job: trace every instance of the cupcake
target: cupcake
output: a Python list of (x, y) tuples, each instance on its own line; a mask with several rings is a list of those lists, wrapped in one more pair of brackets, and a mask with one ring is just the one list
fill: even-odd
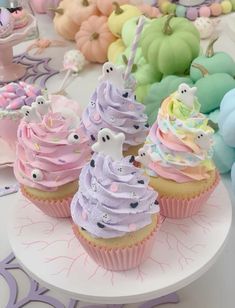
[(25, 114), (19, 126), (18, 133), (17, 158), (14, 165), (14, 171), (16, 178), (20, 184), (22, 194), (46, 214), (55, 217), (70, 217), (70, 204), (73, 197), (78, 188), (78, 179), (82, 168), (90, 157), (91, 152), (88, 140), (81, 125), (72, 121), (69, 116), (58, 112), (52, 112), (50, 102), (45, 100), (43, 97), (38, 97), (36, 103), (33, 103), (31, 107), (27, 106), (22, 107), (22, 112)]
[(200, 113), (200, 105), (195, 94), (197, 88), (191, 88), (185, 84), (181, 84), (177, 92), (173, 94), (164, 101), (159, 111), (157, 119), (152, 127), (148, 136), (144, 147), (139, 150), (139, 154), (136, 160), (141, 163), (145, 169), (146, 173), (150, 175), (150, 184), (158, 193), (158, 199), (160, 206), (162, 215), (172, 218), (183, 218), (191, 216), (197, 213), (203, 204), (209, 197), (215, 188), (219, 180), (218, 174), (212, 160), (213, 153), (212, 146), (212, 141), (213, 129), (209, 126), (207, 117)]
[(82, 122), (85, 128), (87, 134), (93, 143), (96, 143), (99, 130), (103, 128), (108, 128), (112, 130), (116, 133), (124, 133), (125, 137), (124, 146), (125, 155), (135, 155), (144, 142), (149, 130), (148, 128), (147, 117), (144, 113), (145, 108), (141, 103), (136, 102), (133, 88), (133, 84), (130, 84), (130, 80), (134, 82), (131, 78), (128, 81), (129, 85), (124, 79), (123, 74), (123, 70), (108, 62), (103, 65), (103, 74), (99, 79), (98, 85), (90, 100), (90, 103), (84, 111), (82, 118)]
[(31, 85), (24, 82), (17, 83), (10, 83), (1, 88), (0, 89), (0, 136), (14, 151), (17, 139), (17, 131), (21, 118), (22, 118), (21, 107), (25, 105), (30, 106), (35, 100), (37, 96), (43, 94), (40, 88), (34, 85)]
[(153, 189), (148, 186), (149, 179), (143, 174), (143, 170), (134, 166), (130, 161), (130, 157), (123, 158), (122, 149), (125, 137), (123, 133), (116, 134), (109, 129), (105, 128), (98, 132), (98, 141), (91, 147), (95, 152), (90, 162), (82, 170), (79, 183), (79, 189), (72, 201), (71, 206), (71, 215), (74, 223), (73, 228), (74, 233), (91, 258), (101, 266), (109, 270), (118, 271), (126, 270), (137, 267), (149, 257), (160, 222), (159, 217), (159, 206), (156, 200), (157, 194)]
[(14, 27), (14, 20), (10, 13), (6, 8), (0, 7), (0, 38), (4, 38), (9, 36), (12, 34)]

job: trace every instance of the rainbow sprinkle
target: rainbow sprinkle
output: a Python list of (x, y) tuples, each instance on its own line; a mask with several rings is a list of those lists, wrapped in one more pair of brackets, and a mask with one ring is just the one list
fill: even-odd
[(36, 150), (39, 151), (40, 149), (40, 148), (39, 144), (35, 143), (34, 145)]

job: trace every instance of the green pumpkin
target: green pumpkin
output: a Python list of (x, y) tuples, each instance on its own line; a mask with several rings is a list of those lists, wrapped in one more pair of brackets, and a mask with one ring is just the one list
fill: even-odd
[[(122, 34), (121, 36), (124, 43), (126, 47), (132, 46), (131, 45), (132, 43), (136, 33), (136, 29), (139, 19), (139, 17), (134, 17), (127, 21), (126, 21), (122, 29)], [(146, 29), (149, 25), (151, 23), (151, 19), (147, 18), (144, 20), (146, 20), (144, 25), (144, 29)]]
[(199, 101), (201, 105), (201, 113), (208, 113), (218, 108), (219, 108), (221, 102), (225, 94), (232, 89), (235, 88), (235, 81), (232, 76), (226, 73), (217, 73), (209, 75), (208, 71), (201, 65), (197, 64), (193, 64), (194, 68), (198, 69), (202, 73), (203, 77), (196, 82), (195, 85), (197, 88), (197, 96)]
[(149, 90), (151, 86), (151, 84), (146, 84), (138, 86), (137, 87), (135, 91), (135, 93), (137, 101), (143, 103), (143, 102), (148, 94)]
[(148, 63), (154, 66), (156, 70), (166, 75), (179, 74), (183, 74), (189, 71), (191, 63), (198, 55), (200, 50), (200, 39), (198, 30), (195, 27), (188, 19), (179, 17), (174, 17), (171, 15), (158, 18), (152, 21), (148, 28), (144, 30), (141, 41), (141, 45), (144, 57)]
[[(235, 63), (232, 57), (228, 54), (224, 52), (214, 52), (213, 47), (214, 43), (216, 42), (218, 38), (216, 38), (212, 40), (209, 44), (205, 55), (197, 57), (192, 63), (193, 64), (199, 64), (205, 67), (205, 69), (210, 73), (208, 74), (221, 73), (226, 73), (232, 76), (233, 78), (235, 75)], [(201, 71), (191, 65), (190, 71), (190, 75), (191, 79), (195, 82), (204, 76), (202, 75)]]
[[(157, 81), (161, 80), (162, 74), (158, 72), (156, 72), (154, 68), (151, 65), (147, 64), (142, 54), (141, 48), (137, 48), (136, 55), (135, 54), (134, 64), (132, 69), (132, 73), (135, 78), (137, 82), (137, 86), (149, 84), (151, 84)], [(116, 61), (116, 64), (121, 65), (127, 65), (128, 59), (130, 55), (131, 49), (131, 47), (130, 47), (126, 49), (124, 53), (119, 56)]]
[(149, 120), (148, 121), (151, 126), (155, 121), (157, 117), (158, 111), (161, 105), (162, 101), (168, 97), (171, 94), (176, 91), (181, 83), (186, 83), (191, 86), (194, 85), (189, 77), (180, 77), (173, 75), (171, 75), (164, 78), (163, 78), (161, 82), (154, 83), (150, 88), (147, 96), (144, 101), (144, 103), (146, 106), (145, 112), (148, 116)]

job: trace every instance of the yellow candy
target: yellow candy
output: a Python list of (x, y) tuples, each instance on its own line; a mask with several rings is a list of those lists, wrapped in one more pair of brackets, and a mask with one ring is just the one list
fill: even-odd
[(231, 12), (232, 10), (232, 5), (230, 1), (224, 0), (226, 1), (222, 1), (221, 4), (223, 14), (227, 14)]

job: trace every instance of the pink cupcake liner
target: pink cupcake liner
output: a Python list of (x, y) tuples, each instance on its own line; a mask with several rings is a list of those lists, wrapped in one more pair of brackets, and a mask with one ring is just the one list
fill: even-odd
[(43, 200), (35, 198), (31, 195), (27, 193), (23, 187), (21, 187), (21, 191), (23, 195), (35, 205), (45, 214), (52, 217), (59, 218), (67, 218), (71, 217), (70, 205), (72, 200), (73, 196), (68, 197), (60, 200)]
[(163, 196), (162, 197), (158, 196), (158, 200), (160, 207), (160, 214), (166, 217), (176, 219), (181, 219), (193, 216), (199, 212), (203, 205), (209, 198), (218, 184), (220, 179), (218, 172), (214, 183), (208, 190), (193, 198), (189, 199), (180, 199)]
[(132, 269), (137, 267), (145, 261), (150, 256), (155, 240), (156, 234), (160, 227), (162, 220), (158, 218), (158, 222), (155, 229), (141, 242), (130, 247), (113, 249), (107, 249), (109, 248), (95, 246), (95, 245), (84, 238), (80, 233), (77, 226), (73, 224), (73, 230), (75, 235), (78, 239), (81, 244), (91, 258), (99, 265), (104, 268), (108, 270), (115, 271), (123, 271)]

